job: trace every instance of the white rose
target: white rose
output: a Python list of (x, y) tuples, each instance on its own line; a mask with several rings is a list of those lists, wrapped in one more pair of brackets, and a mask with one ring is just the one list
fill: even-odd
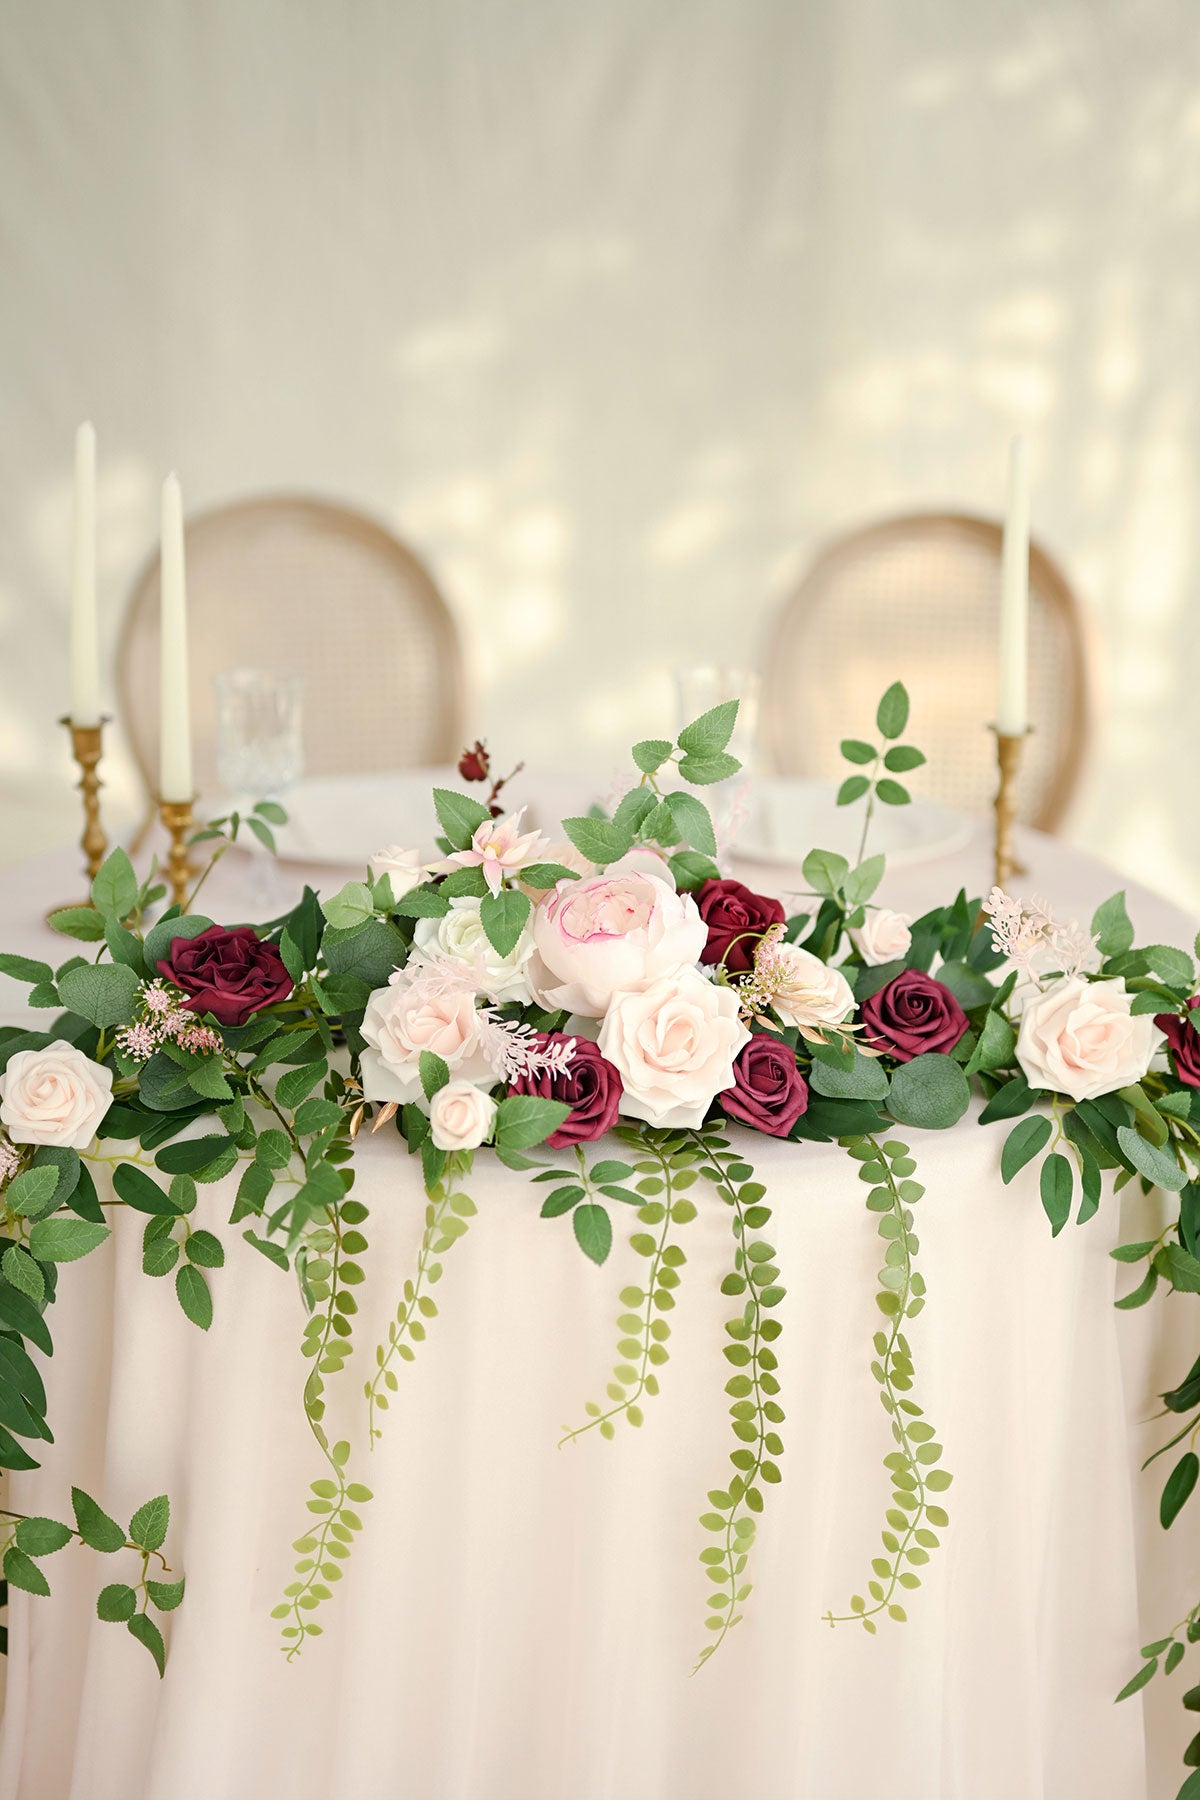
[(849, 934), (864, 963), (871, 967), (902, 959), (911, 946), (910, 915), (879, 908), (867, 912), (864, 924)]
[(635, 872), (601, 875), (585, 880), (563, 880), (534, 910), (531, 927), (535, 949), (528, 971), (534, 999), (546, 1008), (602, 1018), (615, 992), (639, 990), (698, 961), (707, 941), (707, 928), (690, 894), (679, 894), (658, 876)]
[(91, 1143), (112, 1102), (113, 1072), (86, 1057), (76, 1046), (59, 1039), (43, 1049), (17, 1052), (10, 1059), (0, 1082), (0, 1119), (14, 1143), (59, 1146), (83, 1150)]
[(847, 979), (840, 971), (829, 966), (812, 953), (794, 944), (780, 943), (773, 950), (772, 964), (779, 977), (773, 982), (772, 1005), (784, 1023), (805, 1031), (844, 1023), (854, 1010), (854, 995)]
[(1022, 1015), (1016, 1046), (1016, 1057), (1031, 1086), (1063, 1093), (1078, 1101), (1092, 1098), (1135, 1083), (1146, 1073), (1162, 1037), (1149, 1014), (1131, 1015), (1132, 999), (1121, 980), (1093, 982), (1074, 976), (1060, 979), (1028, 1001)]
[(369, 860), (370, 871), (375, 880), (380, 880), (385, 875), (389, 876), (394, 898), (398, 899), (425, 880), (425, 870), (421, 863), (419, 851), (393, 844), (385, 847), (372, 855)]
[(398, 971), (387, 987), (374, 991), (367, 1006), (361, 1030), (367, 1044), (360, 1059), (365, 1099), (402, 1104), (417, 1100), (422, 1094), (419, 1060), (422, 1049), (438, 1054), (462, 1080), (490, 1085), (496, 1077), (480, 1046), (474, 993), (454, 993), (425, 997), (411, 992), (402, 971)]
[(733, 1061), (751, 1034), (740, 1019), (736, 994), (731, 988), (716, 985), (693, 968), (684, 968), (638, 992), (619, 992), (611, 997), (598, 1040), (600, 1052), (619, 1070), (623, 1085), (621, 1113), (663, 1127), (698, 1127), (715, 1095), (734, 1085)]
[(445, 1085), (435, 1093), (430, 1104), (431, 1140), (436, 1149), (447, 1151), (474, 1149), (482, 1145), (488, 1137), (497, 1111), (497, 1104), (486, 1092), (466, 1081), (454, 1080)]
[(495, 1000), (528, 1002), (531, 998), (526, 970), (533, 948), (529, 926), (525, 927), (513, 950), (503, 957), (499, 956), (487, 936), (481, 921), (481, 901), (476, 898), (458, 897), (450, 900), (450, 911), (439, 918), (421, 918), (415, 923), (414, 942), (419, 949), (431, 953), (439, 953), (478, 969), (482, 980), (486, 979), (488, 993)]

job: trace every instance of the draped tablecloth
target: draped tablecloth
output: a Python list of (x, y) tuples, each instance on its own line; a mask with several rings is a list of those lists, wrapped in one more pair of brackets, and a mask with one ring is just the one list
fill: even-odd
[[(248, 1250), (227, 1222), (236, 1177), (202, 1189), (197, 1217), (228, 1245), (207, 1335), (185, 1321), (171, 1287), (140, 1272), (141, 1219), (116, 1213), (111, 1241), (62, 1273), (47, 1380), (56, 1440), (38, 1470), (11, 1479), (12, 1507), (68, 1518), (73, 1480), (119, 1518), (164, 1489), (174, 1504), (167, 1557), (188, 1578), (185, 1602), (169, 1619), (166, 1680), (125, 1632), (95, 1618), (101, 1558), (69, 1548), (49, 1560), (52, 1600), (12, 1593), (7, 1711), (0, 1753), (1, 1800), (655, 1800), (1144, 1800), (1148, 1786), (1140, 1701), (1112, 1706), (1147, 1630), (1139, 1621), (1139, 1520), (1154, 1504), (1135, 1468), (1148, 1447), (1132, 1432), (1154, 1378), (1147, 1327), (1113, 1312), (1119, 1205), (1052, 1241), (1031, 1173), (999, 1183), (1000, 1128), (978, 1128), (977, 1107), (951, 1132), (908, 1133), (927, 1192), (916, 1212), (929, 1304), (910, 1329), (918, 1397), (946, 1448), (949, 1524), (900, 1625), (882, 1621), (878, 1637), (821, 1621), (865, 1587), (890, 1491), (881, 1458), (893, 1445), (869, 1366), (881, 1248), (854, 1165), (836, 1145), (788, 1145), (734, 1130), (767, 1189), (786, 1298), (778, 1311), (784, 1475), (761, 1518), (744, 1621), (697, 1676), (690, 1671), (705, 1637), (701, 1512), (730, 1471), (721, 1278), (731, 1259), (730, 1213), (706, 1188), (679, 1241), (687, 1253), (661, 1388), (640, 1428), (555, 1446), (604, 1388), (616, 1356), (618, 1291), (645, 1269), (622, 1229), (603, 1269), (579, 1256), (567, 1220), (540, 1220), (538, 1188), (484, 1156), (468, 1184), (479, 1213), (445, 1259), (436, 1320), (400, 1377), (379, 1445), (368, 1453), (362, 1386), (417, 1251), (425, 1202), (415, 1168), (391, 1134), (359, 1145), (355, 1194), (370, 1210), (352, 1358), (328, 1388), (330, 1436), (351, 1438), (353, 1475), (374, 1489), (344, 1579), (317, 1616), (325, 1630), (289, 1665), (269, 1612), (292, 1577), (291, 1541), (307, 1528), (308, 1483), (325, 1472), (300, 1407), (302, 1315), (293, 1280)], [(1034, 885), (1069, 911), (1089, 908), (1116, 883), (1097, 866), (1030, 837)], [(10, 874), (0, 889), (0, 943), (44, 950), (33, 903), (63, 866)], [(897, 872), (884, 898), (913, 908), (947, 898), (983, 855)], [(1141, 938), (1188, 942), (1186, 921), (1149, 895), (1129, 896)]]

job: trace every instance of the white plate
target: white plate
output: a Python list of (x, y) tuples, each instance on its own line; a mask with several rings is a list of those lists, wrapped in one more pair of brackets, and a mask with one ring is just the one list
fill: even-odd
[[(398, 844), (432, 854), (438, 827), (431, 790), (439, 785), (482, 798), (487, 790), (480, 784), (465, 783), (454, 767), (448, 767), (305, 779), (282, 798), (290, 819), (276, 834), (281, 860), (364, 869), (371, 854), (388, 844)], [(541, 775), (524, 770), (500, 796), (507, 807), (526, 807), (525, 823), (559, 838), (561, 817), (585, 813), (596, 797), (597, 783), (584, 776)]]
[[(834, 787), (817, 781), (779, 778), (756, 780), (749, 796), (749, 817), (736, 833), (735, 855), (749, 861), (796, 868), (814, 846), (837, 852), (854, 861), (863, 826), (863, 802), (839, 808)], [(884, 851), (891, 866), (919, 863), (953, 853), (969, 842), (975, 829), (970, 819), (934, 802), (918, 799), (900, 808), (876, 803), (867, 846), (869, 854)]]

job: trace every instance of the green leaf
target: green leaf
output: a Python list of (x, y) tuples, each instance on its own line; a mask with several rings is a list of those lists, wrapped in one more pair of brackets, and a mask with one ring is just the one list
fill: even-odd
[(447, 1063), (436, 1053), (422, 1050), (419, 1059), (420, 1077), (425, 1098), (430, 1101), (438, 1091), (449, 1083), (450, 1073)]
[(25, 1217), (32, 1217), (48, 1208), (53, 1201), (60, 1183), (59, 1170), (51, 1165), (26, 1169), (11, 1180), (5, 1192), (5, 1201), (12, 1210)]
[(634, 762), (641, 772), (652, 775), (672, 753), (673, 746), (670, 740), (648, 739), (640, 741), (633, 746), (632, 754)]
[(716, 839), (710, 814), (706, 806), (693, 795), (680, 791), (674, 791), (665, 797), (664, 803), (670, 812), (680, 843), (689, 844), (697, 850), (710, 856), (716, 854)]
[(741, 762), (729, 754), (721, 753), (707, 756), (685, 755), (679, 762), (679, 772), (684, 780), (696, 786), (711, 785), (727, 779), (740, 772)]
[(833, 896), (840, 892), (849, 872), (848, 860), (839, 854), (815, 848), (805, 858), (802, 867), (803, 874), (810, 887), (819, 894)]
[(161, 1633), (156, 1625), (146, 1613), (136, 1613), (127, 1622), (127, 1630), (149, 1650), (153, 1657), (161, 1679), (165, 1668), (165, 1646)]
[(846, 739), (841, 741), (840, 747), (842, 756), (852, 763), (861, 765), (869, 763), (875, 760), (878, 754), (877, 750), (872, 745), (860, 740)]
[(980, 1114), (978, 1123), (987, 1124), (1000, 1120), (1017, 1116), (1033, 1104), (1035, 1097), (1024, 1076), (1018, 1074), (998, 1088)]
[(632, 835), (627, 831), (606, 820), (578, 817), (563, 820), (563, 830), (569, 839), (588, 861), (601, 865), (605, 865), (622, 857), (632, 844)]
[(478, 827), (491, 819), (491, 815), (488, 807), (466, 795), (448, 789), (434, 788), (433, 797), (438, 818), (445, 836), (456, 850), (464, 850), (469, 846)]
[(1069, 1218), (1073, 1192), (1073, 1176), (1071, 1164), (1064, 1155), (1054, 1152), (1047, 1156), (1042, 1166), (1040, 1177), (1040, 1188), (1042, 1204), (1052, 1227), (1052, 1235), (1056, 1237)]
[(421, 885), (408, 890), (392, 903), (391, 911), (399, 916), (408, 918), (443, 917), (450, 911), (449, 897), (435, 888)]
[(45, 1291), (45, 1281), (42, 1271), (25, 1249), (18, 1245), (13, 1244), (6, 1249), (0, 1262), (0, 1270), (9, 1284), (21, 1294), (38, 1303), (42, 1301)]
[(525, 866), (521, 872), (521, 881), (530, 887), (539, 890), (547, 890), (553, 887), (561, 880), (577, 880), (581, 879), (579, 870), (569, 868), (560, 863), (536, 863)]
[(198, 1269), (189, 1264), (183, 1264), (176, 1272), (176, 1292), (182, 1309), (189, 1320), (203, 1330), (207, 1330), (211, 1324), (213, 1311), (211, 1294), (205, 1279)]
[(109, 854), (92, 882), (91, 897), (95, 907), (118, 921), (124, 920), (133, 909), (137, 900), (138, 884), (130, 859), (125, 851), (118, 847)]
[(679, 891), (692, 891), (706, 881), (718, 878), (720, 873), (716, 864), (707, 856), (693, 850), (682, 850), (669, 858), (669, 866)]
[(152, 1551), (160, 1548), (165, 1539), (169, 1524), (170, 1508), (168, 1496), (164, 1494), (155, 1497), (143, 1504), (132, 1517), (129, 1532), (130, 1539), (142, 1549)]
[(30, 1517), (20, 1521), (17, 1526), (14, 1540), (19, 1548), (29, 1556), (36, 1557), (54, 1553), (66, 1545), (73, 1535), (70, 1529), (58, 1521), (45, 1517)]
[(1021, 1120), (1008, 1135), (1001, 1153), (1001, 1174), (1003, 1183), (1008, 1184), (1020, 1170), (1040, 1152), (1051, 1137), (1053, 1128), (1049, 1118), (1039, 1114)]
[(228, 1153), (229, 1139), (220, 1133), (211, 1133), (199, 1138), (187, 1138), (164, 1146), (156, 1153), (155, 1162), (159, 1169), (168, 1174), (191, 1174), (206, 1169), (212, 1162)]
[(895, 806), (909, 804), (911, 797), (907, 789), (901, 784), (889, 778), (885, 777), (876, 783), (876, 794), (878, 799), (885, 804)]
[(1149, 1142), (1132, 1126), (1120, 1126), (1117, 1130), (1117, 1138), (1122, 1154), (1137, 1172), (1143, 1175), (1155, 1185), (1168, 1191), (1181, 1191), (1188, 1177), (1173, 1157)]
[(966, 1111), (970, 1100), (970, 1086), (960, 1065), (947, 1056), (928, 1052), (899, 1065), (891, 1077), (888, 1110), (897, 1121), (927, 1129), (945, 1129), (957, 1122)]
[(179, 1244), (171, 1237), (160, 1235), (150, 1239), (143, 1247), (142, 1265), (144, 1273), (153, 1278), (159, 1278), (169, 1273), (178, 1261), (180, 1250)]
[(62, 1217), (42, 1220), (32, 1226), (29, 1239), (30, 1254), (39, 1261), (57, 1263), (77, 1260), (92, 1251), (110, 1235), (109, 1228), (83, 1219)]
[(1131, 1292), (1115, 1301), (1115, 1306), (1122, 1310), (1133, 1310), (1147, 1303), (1156, 1290), (1158, 1279), (1157, 1271), (1152, 1265), (1141, 1283)]
[(94, 1025), (108, 1027), (126, 1023), (131, 1019), (135, 1006), (139, 982), (136, 972), (125, 964), (108, 963), (83, 965), (66, 971), (59, 982), (59, 992), (64, 1005)]
[(103, 1622), (126, 1622), (134, 1615), (137, 1605), (137, 1594), (133, 1587), (125, 1583), (116, 1583), (104, 1586), (97, 1599), (97, 1615)]
[(897, 681), (888, 688), (879, 703), (876, 716), (877, 727), (884, 738), (893, 739), (899, 738), (906, 726), (909, 714), (909, 697), (903, 684)]
[(85, 1543), (96, 1550), (106, 1553), (114, 1553), (125, 1546), (126, 1541), (124, 1529), (99, 1506), (85, 1491), (72, 1486), (72, 1502), (78, 1530)]
[(708, 756), (724, 751), (735, 727), (739, 706), (739, 700), (731, 700), (721, 703), (701, 715), (678, 734), (679, 748), (691, 755)]
[(926, 757), (920, 750), (912, 746), (898, 745), (888, 749), (884, 758), (885, 767), (896, 774), (917, 768), (926, 762)]
[(1012, 1066), (1015, 1058), (1016, 1032), (1001, 1012), (993, 1009), (986, 1013), (979, 1039), (964, 1071), (969, 1075), (982, 1070), (989, 1071)]
[(1194, 1452), (1188, 1451), (1183, 1455), (1170, 1474), (1164, 1486), (1160, 1503), (1160, 1521), (1164, 1529), (1169, 1528), (1194, 1489), (1200, 1473), (1200, 1460)]
[[(1154, 1658), (1144, 1664), (1134, 1677), (1123, 1687), (1116, 1697), (1117, 1702), (1129, 1697), (1147, 1684), (1157, 1671), (1158, 1667), (1158, 1658)], [(1182, 1795), (1176, 1799), (1182, 1800)]]
[(48, 922), (55, 931), (81, 942), (100, 942), (104, 937), (104, 915), (91, 907), (70, 907), (53, 911), (49, 916)]
[(1125, 892), (1121, 891), (1109, 898), (1096, 909), (1091, 922), (1091, 931), (1098, 941), (1098, 948), (1103, 956), (1108, 957), (1122, 954), (1131, 948), (1134, 937), (1134, 930), (1126, 909)]
[(596, 1264), (602, 1264), (608, 1256), (612, 1242), (612, 1227), (610, 1218), (605, 1208), (597, 1204), (589, 1203), (575, 1207), (573, 1215), (573, 1226), (576, 1239), (584, 1253)]
[(0, 975), (6, 975), (18, 980), (37, 985), (52, 983), (53, 972), (49, 964), (19, 955), (6, 953), (0, 955)]
[(1129, 1263), (1140, 1261), (1156, 1248), (1157, 1240), (1146, 1240), (1120, 1245), (1112, 1249), (1109, 1253), (1112, 1258), (1121, 1262)]
[(1141, 952), (1152, 970), (1171, 986), (1192, 992), (1195, 974), (1192, 959), (1185, 953), (1169, 945), (1150, 945)]
[(243, 1234), (244, 1239), (277, 1266), (286, 1271), (290, 1267), (287, 1253), (282, 1246), (274, 1243), (247, 1229)]
[(44, 1597), (50, 1594), (49, 1584), (41, 1569), (14, 1544), (6, 1550), (3, 1561), (3, 1576), (11, 1586)]
[(585, 1189), (577, 1184), (572, 1184), (554, 1190), (542, 1204), (539, 1216), (543, 1218), (557, 1217), (570, 1210), (581, 1199), (585, 1197)]
[(154, 1215), (177, 1215), (180, 1209), (155, 1182), (139, 1167), (133, 1164), (118, 1164), (113, 1173), (113, 1185), (118, 1196), (137, 1211)]
[(880, 1061), (864, 1055), (855, 1048), (853, 1065), (848, 1069), (843, 1069), (822, 1060), (814, 1060), (809, 1077), (811, 1087), (830, 1098), (847, 1099), (885, 1100), (889, 1091), (889, 1079)]
[(500, 1101), (497, 1112), (495, 1138), (497, 1148), (508, 1150), (526, 1149), (540, 1143), (563, 1123), (571, 1108), (563, 1103), (534, 1096), (510, 1096)]
[(845, 779), (839, 787), (835, 801), (839, 806), (851, 804), (859, 799), (868, 792), (871, 784), (868, 775), (854, 775)]
[(215, 1268), (222, 1267), (225, 1261), (225, 1254), (223, 1246), (214, 1234), (207, 1230), (202, 1229), (193, 1231), (186, 1241), (185, 1250), (188, 1260), (199, 1267)]
[(1182, 1292), (1200, 1292), (1200, 1261), (1178, 1243), (1169, 1243), (1154, 1260), (1161, 1273), (1165, 1270), (1174, 1290)]
[[(34, 1412), (44, 1417), (47, 1407), (44, 1382), (22, 1344), (5, 1334), (0, 1336), (0, 1396), (6, 1391), (18, 1394), (29, 1403)], [(28, 1549), (28, 1544), (21, 1547)]]
[(527, 895), (514, 889), (501, 889), (500, 893), (486, 895), (480, 902), (480, 921), (487, 937), (498, 956), (507, 957), (516, 947), (531, 912), (531, 903)]
[(178, 1607), (184, 1595), (185, 1582), (182, 1578), (176, 1582), (147, 1581), (146, 1586), (150, 1599), (159, 1610), (170, 1611)]
[(374, 901), (370, 890), (364, 882), (348, 882), (338, 892), (322, 902), (322, 909), (329, 924), (341, 930), (352, 930), (374, 915)]
[(878, 853), (866, 859), (847, 874), (842, 883), (842, 890), (847, 906), (852, 909), (865, 904), (874, 893), (885, 871), (886, 859), (883, 853)]

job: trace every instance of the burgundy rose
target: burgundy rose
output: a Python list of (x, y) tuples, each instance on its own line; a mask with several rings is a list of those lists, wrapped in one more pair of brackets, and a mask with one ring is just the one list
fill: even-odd
[(785, 1137), (808, 1106), (809, 1096), (808, 1086), (797, 1065), (795, 1054), (786, 1044), (768, 1034), (755, 1034), (741, 1050), (734, 1063), (735, 1085), (718, 1096), (722, 1108), (731, 1117), (769, 1135)]
[(695, 891), (694, 898), (708, 929), (708, 939), (700, 960), (709, 964), (723, 963), (729, 972), (748, 972), (752, 967), (755, 948), (763, 933), (772, 925), (785, 922), (785, 912), (779, 900), (755, 893), (738, 881), (730, 879), (710, 879)]
[(156, 964), (160, 973), (184, 993), (192, 1010), (213, 1015), (223, 1026), (242, 1026), (256, 1012), (291, 995), (294, 985), (277, 947), (260, 939), (251, 927), (228, 929), (212, 925), (193, 938), (178, 937), (171, 941), (169, 956)]
[(945, 985), (920, 971), (904, 970), (861, 1006), (865, 1043), (903, 1062), (925, 1053), (950, 1051), (968, 1028), (968, 1019), (955, 997)]
[(483, 742), (476, 740), (474, 747), (464, 750), (458, 764), (458, 772), (464, 780), (478, 782), (487, 781), (490, 770), (490, 759)]
[[(1200, 1033), (1189, 1020), (1174, 1012), (1155, 1015), (1154, 1022), (1167, 1038), (1178, 1079), (1186, 1085), (1200, 1088)], [(1200, 1007), (1200, 996), (1194, 996), (1188, 1000), (1188, 1010)]]
[(601, 1053), (592, 1040), (561, 1032), (553, 1032), (539, 1036), (540, 1049), (574, 1041), (574, 1054), (561, 1074), (519, 1076), (510, 1085), (509, 1094), (533, 1095), (566, 1103), (572, 1110), (560, 1127), (545, 1140), (548, 1146), (557, 1148), (598, 1139), (616, 1123), (623, 1089), (619, 1072)]

